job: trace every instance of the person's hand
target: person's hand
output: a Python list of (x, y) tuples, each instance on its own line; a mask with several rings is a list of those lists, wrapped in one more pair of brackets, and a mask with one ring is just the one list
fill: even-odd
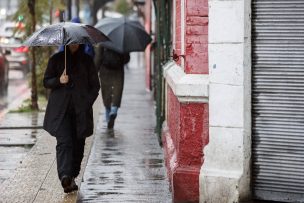
[(60, 83), (63, 84), (67, 84), (69, 80), (68, 74), (67, 76), (65, 73), (65, 71), (60, 77)]

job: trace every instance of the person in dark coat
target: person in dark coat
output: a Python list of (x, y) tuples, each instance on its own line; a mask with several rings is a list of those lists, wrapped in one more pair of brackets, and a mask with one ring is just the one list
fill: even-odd
[(79, 189), (74, 180), (79, 174), (84, 151), (85, 138), (93, 134), (93, 113), (92, 106), (98, 95), (100, 87), (98, 76), (92, 57), (84, 53), (84, 45), (69, 45), (66, 49), (66, 71), (64, 71), (65, 63), (65, 52), (59, 52), (55, 54), (49, 59), (47, 68), (44, 75), (43, 83), (45, 88), (51, 89), (46, 110), (43, 126), (44, 129), (57, 139), (56, 149), (57, 167), (58, 175), (65, 193), (68, 193)]
[(130, 55), (128, 53), (124, 54), (119, 53), (113, 50), (99, 46), (96, 51), (95, 62), (96, 66), (99, 71), (99, 78), (100, 80), (103, 103), (105, 107), (105, 115), (108, 129), (112, 129), (114, 127), (114, 123), (117, 116), (118, 109), (121, 105), (121, 101), (122, 97), (124, 82), (124, 65), (128, 63), (130, 59)]

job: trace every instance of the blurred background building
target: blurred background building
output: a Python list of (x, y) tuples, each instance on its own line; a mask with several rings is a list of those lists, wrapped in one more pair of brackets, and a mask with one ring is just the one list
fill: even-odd
[(19, 4), (19, 0), (10, 0), (6, 1), (2, 0), (1, 2), (0, 0), (0, 21), (1, 23), (6, 20), (8, 16), (11, 16), (15, 14), (13, 13), (15, 13), (17, 9)]

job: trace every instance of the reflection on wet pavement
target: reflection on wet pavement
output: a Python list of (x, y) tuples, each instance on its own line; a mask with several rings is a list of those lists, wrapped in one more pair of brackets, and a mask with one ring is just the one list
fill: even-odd
[(42, 126), (44, 116), (44, 112), (37, 112), (29, 113), (31, 112), (26, 112), (24, 113), (10, 113), (6, 114), (4, 119), (0, 120), (0, 129), (7, 128), (32, 128), (36, 126), (36, 127), (41, 128)]
[(140, 74), (139, 70), (134, 69), (126, 71), (126, 81), (122, 104), (123, 105), (116, 120), (114, 130), (107, 130), (103, 121), (103, 112), (100, 116), (100, 122), (97, 128), (94, 142), (82, 182), (78, 198), (78, 202), (140, 202), (161, 202), (163, 203), (172, 202), (165, 170), (162, 150), (159, 145), (157, 137), (154, 133), (155, 123), (154, 108), (150, 94), (144, 90), (144, 84), (137, 84), (145, 79)]
[(110, 132), (105, 129), (101, 129), (101, 132), (95, 138), (94, 144), (84, 176), (84, 181), (81, 186), (80, 195), (78, 202), (171, 202), (169, 187), (165, 176), (165, 172), (163, 160), (163, 155), (158, 145), (156, 136), (153, 133), (153, 128), (151, 128), (151, 133), (144, 135), (142, 134), (136, 135), (132, 133), (122, 133), (120, 129)]

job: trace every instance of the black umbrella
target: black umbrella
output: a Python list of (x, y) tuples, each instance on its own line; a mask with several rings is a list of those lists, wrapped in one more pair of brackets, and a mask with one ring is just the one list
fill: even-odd
[(94, 26), (101, 31), (109, 37), (111, 41), (101, 43), (102, 46), (113, 49), (121, 53), (128, 53), (134, 51), (144, 51), (146, 47), (152, 40), (149, 34), (145, 30), (144, 28), (138, 21), (130, 20), (125, 17), (119, 18), (105, 18), (100, 21)]
[(46, 26), (40, 29), (31, 35), (24, 43), (25, 46), (57, 46), (75, 44), (96, 44), (108, 40), (108, 37), (106, 36), (100, 31), (92, 26), (78, 23), (66, 22), (58, 23)]
[[(58, 23), (46, 26), (33, 33), (23, 44), (26, 46), (59, 46), (64, 45), (64, 46), (72, 44), (96, 44), (110, 39), (100, 31), (92, 26), (79, 23), (67, 22)], [(65, 64), (64, 75), (66, 72), (66, 46), (65, 49)]]

